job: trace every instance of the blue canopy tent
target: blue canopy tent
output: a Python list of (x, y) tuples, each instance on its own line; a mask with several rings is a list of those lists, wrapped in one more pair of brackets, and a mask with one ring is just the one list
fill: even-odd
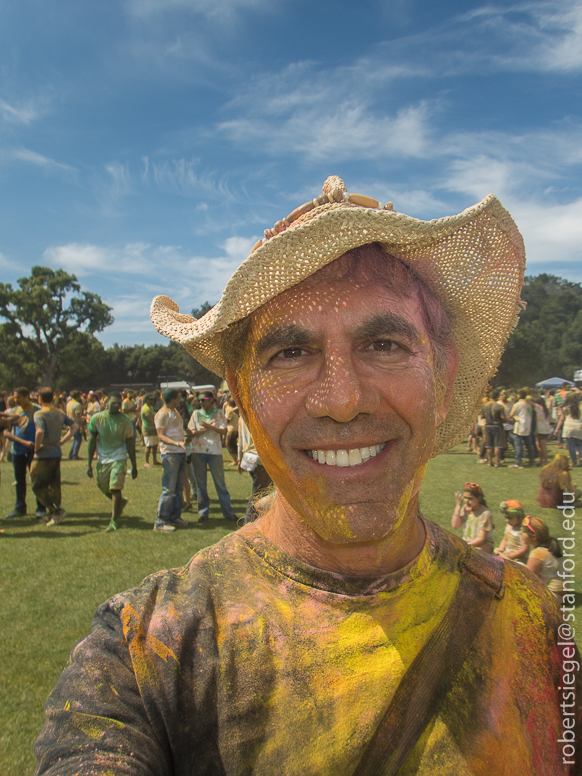
[(563, 383), (567, 383), (574, 386), (574, 383), (568, 380), (562, 378), (554, 377), (543, 381), (536, 383), (536, 387), (549, 388), (560, 387)]

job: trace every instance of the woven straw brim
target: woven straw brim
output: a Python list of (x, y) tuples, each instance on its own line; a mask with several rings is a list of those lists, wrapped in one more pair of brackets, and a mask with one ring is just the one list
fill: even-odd
[(220, 352), (221, 333), (232, 323), (246, 317), (277, 295), (297, 284), (351, 249), (372, 242), (380, 242), (388, 252), (413, 268), (425, 281), (448, 311), (453, 323), (453, 340), (459, 352), (459, 365), (449, 413), (438, 429), (433, 455), (446, 451), (464, 439), (480, 408), (483, 394), (498, 366), (507, 338), (516, 324), (525, 265), (525, 252), (522, 238), (512, 218), (495, 196), (489, 195), (485, 200), (455, 216), (429, 221), (418, 220), (396, 212), (362, 207), (344, 202), (320, 206), (301, 218), (285, 231), (273, 237), (251, 254), (230, 278), (218, 304), (199, 320), (180, 313), (177, 305), (166, 296), (157, 296), (151, 304), (151, 319), (159, 333), (179, 343), (201, 364), (223, 378), (225, 368)]

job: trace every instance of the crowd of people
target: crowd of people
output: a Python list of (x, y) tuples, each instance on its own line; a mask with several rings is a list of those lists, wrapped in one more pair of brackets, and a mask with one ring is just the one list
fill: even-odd
[(514, 461), (508, 468), (522, 469), (526, 463), (530, 466), (544, 466), (548, 464), (547, 441), (555, 437), (558, 442), (558, 449), (567, 448), (573, 466), (582, 465), (582, 420), (580, 414), (580, 391), (569, 383), (565, 381), (559, 390), (550, 389), (537, 393), (526, 387), (514, 391), (497, 388), (491, 391), (484, 397), (481, 412), (470, 433), (468, 444), (468, 450), (478, 454), (478, 462), (499, 468), (507, 464), (506, 453), (513, 449)]
[[(87, 477), (94, 478), (93, 462), (96, 457), (96, 484), (113, 505), (108, 531), (116, 531), (127, 501), (122, 495), (129, 456), (132, 478), (137, 478), (136, 445), (140, 441), (145, 450), (144, 469), (162, 465), (162, 488), (154, 531), (172, 532), (189, 524), (181, 514), (193, 509), (193, 498), (197, 503), (198, 523), (208, 521), (210, 504), (207, 486), (207, 472), (211, 473), (224, 519), (238, 521), (225, 482), (222, 449), (226, 445), (238, 473), (248, 472), (252, 479), (252, 495), (268, 487), (272, 481), (257, 456), (252, 438), (230, 394), (208, 390), (198, 393), (168, 388), (163, 393), (127, 390), (122, 392), (90, 391), (85, 394), (75, 390), (54, 392), (48, 387), (32, 393), (20, 386), (9, 396), (0, 394), (0, 424), (3, 431), (1, 456), (3, 461), (10, 455), (14, 470), (16, 497), (14, 510), (5, 516), (10, 519), (27, 515), (27, 473), (36, 499), (36, 518), (48, 526), (58, 525), (68, 515), (62, 507), (60, 466), (63, 444), (70, 440), (69, 460), (80, 460), (83, 441), (87, 442)], [(245, 521), (253, 514), (250, 500)]]

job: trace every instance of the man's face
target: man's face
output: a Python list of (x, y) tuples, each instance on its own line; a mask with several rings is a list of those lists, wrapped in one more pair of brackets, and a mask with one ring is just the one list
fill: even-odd
[(17, 406), (22, 407), (27, 405), (28, 403), (28, 397), (26, 397), (20, 394), (15, 392), (13, 397), (15, 402)]
[(111, 396), (108, 402), (108, 409), (111, 414), (118, 414), (121, 410), (121, 398), (119, 397)]
[[(432, 450), (436, 427), (446, 414), (448, 395), (437, 396), (430, 344), (426, 336), (417, 295), (402, 297), (374, 284), (344, 280), (301, 283), (265, 305), (255, 314), (243, 369), (236, 377), (240, 400), (262, 463), (266, 466), (285, 500), (317, 534), (330, 543), (379, 540), (394, 530), (405, 517), (409, 503), (417, 494)], [(454, 366), (448, 379), (452, 385)]]

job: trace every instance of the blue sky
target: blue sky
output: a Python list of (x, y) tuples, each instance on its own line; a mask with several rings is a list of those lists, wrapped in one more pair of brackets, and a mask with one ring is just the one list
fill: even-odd
[(350, 190), (393, 201), (396, 209), (425, 220), (459, 212), (493, 191), (511, 212), (525, 237), (529, 274), (548, 272), (582, 282), (582, 3), (570, 0), (493, 4), (424, 0), (294, 0), (23, 0), (0, 0), (0, 277), (13, 284), (36, 264), (65, 268), (112, 306), (116, 322), (100, 336), (105, 345), (165, 342), (148, 321), (149, 302), (156, 293), (168, 294), (186, 313), (206, 300), (216, 302), (226, 281), (264, 230), (299, 204), (318, 195), (327, 175), (340, 174)]

